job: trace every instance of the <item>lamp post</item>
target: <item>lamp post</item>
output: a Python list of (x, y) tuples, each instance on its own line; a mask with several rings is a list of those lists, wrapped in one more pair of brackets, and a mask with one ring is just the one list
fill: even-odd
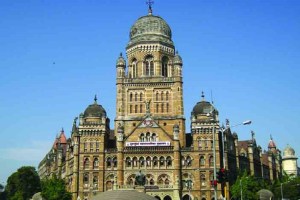
[[(214, 177), (213, 183), (215, 183), (216, 179), (216, 157), (215, 140), (215, 118), (214, 113), (215, 109), (212, 110), (208, 113), (207, 114), (208, 118), (210, 115), (212, 118), (211, 120), (213, 124), (212, 137), (213, 135), (212, 141), (213, 139), (213, 145), (212, 143), (213, 147), (212, 146), (213, 150), (213, 179)], [(214, 194), (214, 200), (218, 199), (217, 198), (217, 185), (213, 184)]]
[[(247, 120), (243, 122), (232, 126), (227, 126), (226, 129), (223, 125), (220, 129), (222, 137), (222, 143), (223, 159), (223, 166), (225, 170), (226, 168), (226, 164), (225, 149), (224, 143), (225, 137), (225, 131), (231, 128), (242, 125), (249, 125), (253, 122), (251, 120)], [(227, 119), (226, 121), (228, 121)]]
[(241, 200), (243, 199), (243, 195), (242, 190), (243, 192), (242, 187), (242, 179), (240, 179), (240, 188)]
[[(226, 128), (223, 126), (220, 128), (222, 140), (222, 151), (223, 163), (223, 167), (226, 171), (226, 165), (225, 148), (225, 131), (233, 127), (239, 126), (242, 125), (249, 125), (253, 122), (251, 120), (247, 120), (243, 122), (235, 125), (231, 126), (228, 125)], [(223, 199), (226, 199), (227, 195), (226, 186), (225, 184), (224, 190), (224, 194), (225, 198)], [(227, 118), (226, 120), (226, 124), (229, 124), (229, 120)]]
[(281, 183), (281, 199), (283, 200), (283, 186), (282, 188), (283, 183)]

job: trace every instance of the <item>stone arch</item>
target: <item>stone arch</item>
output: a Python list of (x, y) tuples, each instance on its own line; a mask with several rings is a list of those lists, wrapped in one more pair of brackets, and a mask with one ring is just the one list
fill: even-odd
[(205, 157), (202, 155), (201, 154), (199, 161), (200, 167), (205, 167)]
[(111, 190), (113, 190), (113, 187), (115, 176), (114, 174), (110, 174), (106, 177), (105, 182), (106, 191)]
[(135, 183), (135, 179), (136, 175), (134, 174), (132, 174), (128, 176), (126, 180), (126, 184), (129, 185), (133, 186)]
[(93, 161), (93, 169), (98, 169), (99, 165), (99, 160), (96, 156)]
[(168, 185), (172, 184), (171, 181), (170, 176), (166, 174), (162, 174), (158, 176), (157, 180), (157, 184), (160, 185)]
[(159, 158), (159, 165), (161, 166), (165, 166), (165, 158), (166, 157), (162, 156)]
[(154, 180), (154, 176), (152, 174), (148, 174), (144, 177), (146, 177), (146, 185), (154, 185), (155, 181)]
[(88, 157), (85, 157), (84, 160), (83, 165), (84, 169), (89, 169), (90, 161)]
[(172, 198), (168, 195), (167, 195), (162, 199), (165, 200), (172, 200)]
[(113, 157), (112, 162), (114, 168), (118, 167), (117, 166), (118, 160), (117, 162), (117, 157)]
[(188, 155), (186, 158), (186, 166), (190, 167), (191, 165), (192, 167), (192, 157)]
[(126, 165), (124, 166), (128, 167), (131, 167), (132, 165), (132, 161), (130, 157), (126, 157), (125, 161)]
[(107, 157), (106, 160), (106, 167), (109, 168), (112, 166), (112, 158), (111, 157)]
[(169, 155), (168, 157), (167, 155), (166, 162), (167, 167), (172, 167), (172, 159)]
[(154, 196), (154, 198), (155, 198), (159, 200), (160, 200), (162, 199), (158, 196)]
[(156, 167), (158, 166), (158, 158), (155, 156), (154, 156), (152, 161), (153, 165), (151, 166)]
[(190, 194), (185, 194), (182, 199), (183, 200), (192, 200), (192, 196), (188, 195)]
[(140, 157), (139, 160), (139, 167), (144, 167), (145, 165), (145, 158), (144, 157)]

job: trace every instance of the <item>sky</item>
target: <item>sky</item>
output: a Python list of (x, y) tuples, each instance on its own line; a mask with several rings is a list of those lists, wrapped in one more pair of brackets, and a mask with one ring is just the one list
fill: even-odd
[[(73, 119), (86, 109), (88, 105), (93, 103), (94, 94), (97, 94), (99, 103), (105, 108), (111, 121), (112, 130), (115, 116), (116, 80), (116, 61), (121, 51), (124, 55), (129, 38), (129, 29), (139, 17), (146, 15), (148, 10), (145, 0), (63, 0), (0, 0), (0, 7), (0, 126), (0, 183), (5, 184), (8, 176), (22, 166), (29, 165), (36, 167), (50, 149), (58, 132), (64, 127), (66, 135), (70, 136)], [(232, 126), (249, 119), (253, 122), (250, 126), (236, 126), (231, 130), (237, 132), (240, 140), (251, 139), (251, 129), (255, 132), (256, 143), (266, 150), (271, 134), (278, 148), (283, 150), (288, 144), (295, 149), (297, 157), (300, 152), (300, 116), (300, 77), (300, 0), (191, 0), (187, 1), (171, 0), (155, 0), (153, 7), (153, 14), (163, 17), (172, 29), (172, 39), (183, 60), (184, 104), (187, 132), (190, 132), (190, 115), (194, 105), (201, 100), (201, 92), (204, 91), (207, 101), (213, 100), (219, 112), (220, 122), (224, 123), (228, 117)]]

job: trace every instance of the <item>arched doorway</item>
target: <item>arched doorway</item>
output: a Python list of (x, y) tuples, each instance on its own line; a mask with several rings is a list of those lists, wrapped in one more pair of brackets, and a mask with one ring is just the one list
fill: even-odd
[(158, 196), (155, 196), (156, 199), (160, 200), (162, 199)]
[(172, 200), (172, 198), (171, 197), (167, 195), (168, 196), (165, 196), (163, 200)]

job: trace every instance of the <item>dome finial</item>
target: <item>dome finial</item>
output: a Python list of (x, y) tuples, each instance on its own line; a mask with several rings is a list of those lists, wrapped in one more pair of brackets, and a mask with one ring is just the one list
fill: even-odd
[(270, 140), (273, 140), (271, 133), (270, 135)]
[(152, 15), (152, 6), (154, 3), (155, 2), (151, 0), (147, 0), (146, 3), (149, 7), (148, 8), (148, 15)]
[(120, 57), (122, 57), (122, 52), (120, 52)]
[(97, 95), (95, 93), (94, 102), (96, 105), (97, 103)]
[(204, 101), (205, 100), (205, 96), (203, 90), (201, 93), (202, 100)]

